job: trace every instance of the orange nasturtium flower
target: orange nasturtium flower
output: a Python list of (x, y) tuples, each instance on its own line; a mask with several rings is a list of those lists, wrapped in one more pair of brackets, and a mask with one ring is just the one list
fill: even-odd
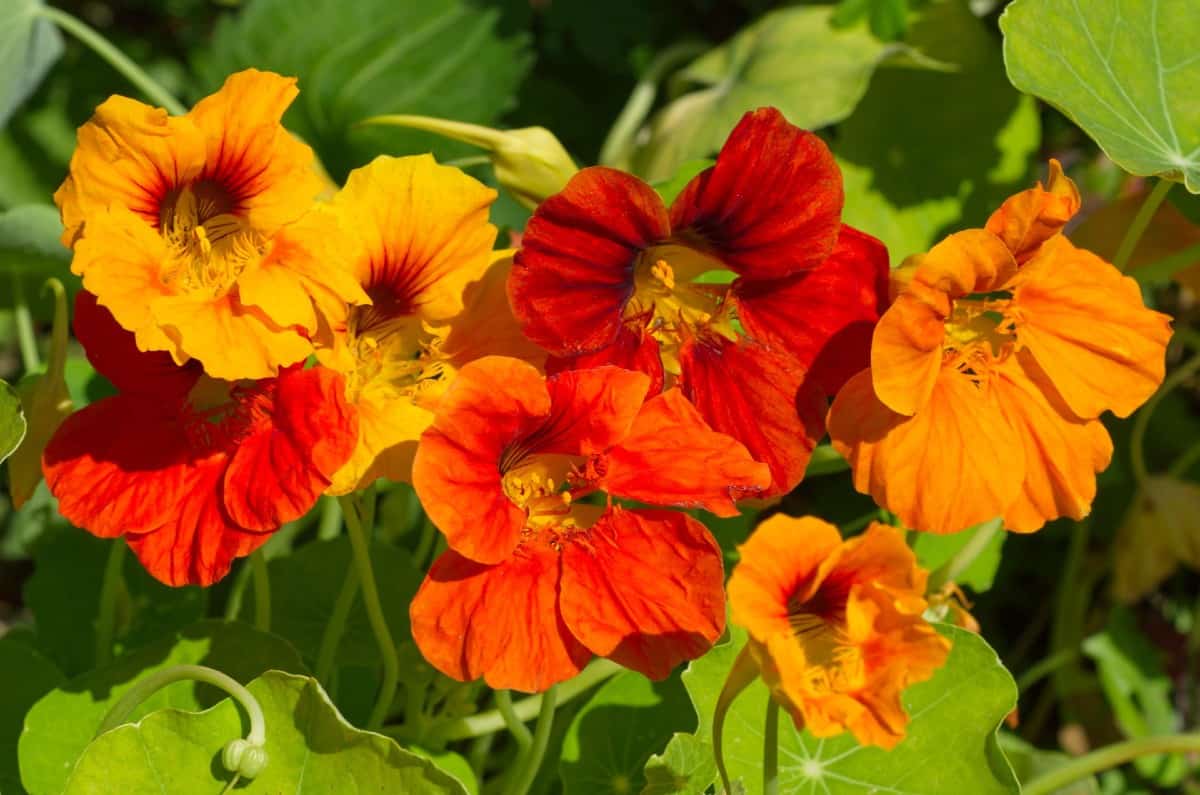
[(903, 738), (909, 718), (900, 699), (907, 686), (929, 679), (945, 661), (951, 644), (924, 619), (927, 572), (920, 568), (898, 529), (874, 522), (863, 534), (844, 542), (835, 527), (817, 518), (776, 515), (759, 526), (749, 540), (739, 547), (741, 558), (728, 583), (733, 622), (749, 630), (748, 648), (774, 698), (790, 712), (798, 728), (806, 728), (816, 737), (828, 737), (849, 730), (860, 744), (891, 748)]
[(722, 633), (725, 621), (722, 555), (703, 523), (682, 512), (581, 502), (594, 491), (654, 504), (704, 508), (720, 515), (734, 515), (741, 493), (766, 487), (771, 475), (739, 442), (712, 430), (676, 388), (646, 400), (650, 379), (643, 374), (614, 367), (569, 371), (545, 379), (532, 365), (507, 357), (486, 357), (465, 366), (441, 399), (437, 416), (420, 441), (412, 481), (431, 519), (445, 535), (450, 548), (433, 565), (410, 608), (413, 636), (425, 657), (443, 673), (465, 682), (482, 676), (491, 687), (535, 692), (576, 675), (595, 653), (656, 679), (664, 678), (678, 662), (702, 655)]
[(124, 329), (134, 332), (139, 350), (168, 352), (181, 365), (194, 357), (215, 379), (266, 378), (309, 355), (323, 324), (324, 306), (364, 299), (348, 275), (328, 265), (332, 258), (326, 246), (299, 245), (294, 231), (310, 223), (304, 217), (323, 186), (314, 168), (312, 150), (285, 131), (279, 119), (297, 94), (294, 80), (254, 69), (231, 75), (222, 88), (180, 118), (120, 95), (106, 100), (80, 129), (68, 176), (55, 195), (65, 226), (63, 242), (76, 250), (71, 268)]
[(207, 376), (195, 361), (178, 367), (165, 352), (139, 352), (134, 339), (89, 292), (78, 293), (74, 329), (93, 366), (116, 386), (119, 394), (95, 402), (67, 418), (51, 439), (42, 458), (46, 481), (65, 518), (99, 537), (123, 537), (150, 573), (167, 585), (210, 585), (225, 576), (235, 558), (250, 554), (284, 523), (304, 515), (328, 486), (332, 475), (349, 457), (358, 434), (355, 415), (344, 399), (343, 377), (327, 368), (283, 368), (275, 378), (226, 382)]
[(475, 357), (501, 353), (541, 363), (545, 355), (523, 337), (507, 303), (505, 288), (511, 253), (492, 251), (497, 231), (487, 217), (496, 192), (456, 168), (437, 164), (430, 155), (398, 158), (383, 156), (350, 174), (343, 189), (331, 200), (324, 225), (312, 225), (304, 234), (338, 236), (337, 258), (370, 300), (368, 305), (343, 304), (330, 314), (332, 345), (316, 351), (322, 363), (346, 375), (348, 401), (356, 406), (360, 419), (360, 440), (350, 460), (335, 476), (330, 492), (344, 493), (367, 486), (378, 477), (409, 481), (418, 438), (433, 419), (434, 404), (459, 367)]
[(1000, 516), (1011, 531), (1032, 532), (1059, 515), (1080, 519), (1088, 513), (1096, 491), (1095, 474), (1109, 465), (1112, 442), (1098, 418), (1107, 409), (1124, 418), (1142, 404), (1162, 382), (1170, 318), (1145, 307), (1138, 284), (1098, 257), (1073, 245), (1060, 230), (1079, 208), (1079, 193), (1053, 160), (1048, 183), (1012, 196), (981, 228), (954, 233), (927, 253), (910, 258), (895, 275), (899, 294), (874, 331), (870, 367), (853, 377), (837, 396), (827, 421), (833, 445), (851, 462), (856, 487), (893, 512), (909, 527), (944, 534)]

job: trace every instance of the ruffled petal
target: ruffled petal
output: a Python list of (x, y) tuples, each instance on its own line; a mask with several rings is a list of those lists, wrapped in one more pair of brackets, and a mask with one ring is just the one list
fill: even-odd
[(769, 497), (787, 493), (802, 479), (813, 449), (824, 433), (825, 401), (818, 388), (807, 379), (805, 371), (797, 362), (773, 349), (748, 339), (735, 343), (721, 337), (691, 338), (681, 348), (680, 359), (682, 370), (679, 383), (685, 396), (694, 404), (712, 429), (730, 436), (744, 444), (754, 458), (770, 467), (773, 484), (759, 497)]
[(281, 117), (298, 94), (295, 79), (249, 68), (229, 76), (220, 90), (198, 102), (185, 118), (204, 133), (206, 144), (205, 164), (198, 179), (214, 182), (227, 194), (233, 204), (232, 211), (259, 233), (269, 236), (281, 227), (301, 217), (324, 187), (313, 167), (313, 151), (283, 127)]
[(621, 327), (624, 308), (634, 291), (634, 265), (643, 250), (668, 238), (670, 227), (666, 209), (656, 191), (636, 177), (603, 166), (581, 169), (561, 192), (543, 202), (528, 222), (509, 282), (511, 305), (527, 336), (553, 354), (567, 356), (594, 351), (613, 343)]
[(1018, 343), (1030, 351), (1072, 412), (1083, 419), (1094, 419), (1107, 409), (1124, 418), (1140, 406), (1161, 385), (1165, 368), (1165, 349), (1171, 335), (1170, 316), (1145, 308), (1138, 284), (1090, 252), (1077, 248), (1061, 236), (1048, 240), (1014, 278), (1012, 308), (1016, 319)]
[(935, 533), (952, 533), (1002, 515), (1019, 495), (1025, 472), (1023, 443), (1002, 411), (995, 389), (977, 387), (969, 378), (952, 370), (941, 373), (927, 403), (912, 417), (901, 416), (879, 401), (872, 387), (872, 371), (866, 370), (852, 378), (838, 395), (829, 412), (829, 430), (832, 444), (851, 464), (856, 490), (871, 495), (878, 504), (897, 514), (907, 527)]
[(1025, 478), (1020, 495), (1005, 513), (1005, 527), (1018, 532), (1033, 532), (1047, 521), (1063, 516), (1078, 520), (1089, 514), (1096, 491), (1096, 475), (1111, 463), (1113, 444), (1106, 430), (1098, 420), (1081, 420), (1073, 415), (1062, 401), (1044, 373), (1027, 351), (1022, 351), (1002, 369), (996, 382), (1000, 401), (1011, 423), (1023, 441), (1025, 452)]
[(592, 654), (574, 638), (562, 619), (558, 603), (559, 555), (546, 545), (535, 543), (521, 546), (512, 557), (492, 566), (477, 563), (449, 550), (436, 560), (409, 608), (413, 637), (426, 660), (445, 674), (460, 681), (472, 681), (482, 676), (491, 688), (538, 692), (578, 674)]
[(776, 108), (761, 108), (746, 114), (731, 132), (712, 167), (700, 173), (684, 188), (671, 207), (671, 225), (676, 236), (712, 254), (740, 275), (756, 279), (774, 279), (819, 266), (833, 250), (838, 235), (844, 198), (841, 174), (831, 153), (820, 137), (790, 124)]
[(440, 358), (457, 369), (472, 361), (489, 355), (500, 355), (523, 360), (537, 367), (543, 367), (547, 357), (545, 350), (535, 344), (524, 335), (512, 312), (507, 293), (507, 283), (512, 267), (512, 251), (502, 251), (492, 253), (492, 262), (481, 278), (467, 286), (464, 296), (464, 311), (437, 333), (444, 333), (444, 339), (438, 351)]
[(656, 680), (665, 679), (678, 663), (703, 655), (723, 632), (725, 620), (722, 559), (719, 547), (702, 524), (681, 512), (613, 509), (584, 534), (577, 535), (564, 544), (560, 602), (563, 619), (570, 632), (592, 651)]
[(330, 484), (332, 476), (349, 458), (358, 440), (358, 417), (345, 400), (345, 382), (341, 375), (320, 366), (306, 370), (292, 369), (285, 371), (272, 383), (260, 384), (238, 397), (256, 411), (255, 428), (237, 445), (224, 478), (225, 507), (233, 521), (250, 530), (273, 531), (306, 513)]
[(713, 431), (679, 389), (672, 389), (646, 402), (638, 414), (629, 433), (620, 444), (609, 452), (607, 470), (602, 487), (610, 494), (651, 504), (706, 509), (719, 516), (738, 515), (737, 500), (753, 496), (771, 484), (769, 467), (753, 460), (744, 445), (727, 435)]
[(628, 436), (646, 397), (649, 380), (644, 374), (615, 367), (604, 367), (594, 369), (568, 371), (546, 378), (546, 388), (552, 401), (548, 421), (524, 444), (530, 452), (561, 453), (571, 455), (589, 455), (606, 451)]
[(836, 246), (827, 260), (814, 268), (778, 280), (756, 280), (740, 277), (732, 284), (738, 317), (745, 329), (757, 339), (785, 350), (805, 366), (827, 395), (832, 396), (854, 374), (868, 365), (872, 331), (887, 303), (889, 266), (887, 250), (879, 240), (843, 224)]
[(665, 377), (659, 344), (640, 321), (623, 324), (612, 344), (593, 352), (563, 357), (549, 357), (545, 363), (547, 373), (552, 375), (563, 371), (585, 369), (610, 365), (644, 373), (651, 379), (648, 395), (654, 395), (662, 392)]
[(369, 387), (354, 401), (354, 409), (358, 416), (358, 441), (349, 459), (332, 477), (328, 493), (339, 495), (366, 488), (380, 477), (396, 482), (411, 482), (414, 461), (420, 437), (433, 421), (434, 413), (413, 403), (411, 396), (401, 394), (386, 383), (375, 387)]
[(481, 563), (498, 563), (508, 558), (516, 547), (526, 520), (526, 512), (512, 503), (503, 490), (501, 463), (507, 453), (543, 422), (550, 412), (550, 399), (542, 376), (530, 364), (501, 357), (486, 357), (464, 367), (441, 399), (437, 417), (421, 437), (413, 467), (413, 485), (427, 514), (446, 537), (450, 548)]
[(1059, 232), (1078, 211), (1081, 205), (1080, 195), (1073, 181), (1066, 177), (1059, 162), (1051, 158), (1049, 166), (1049, 174), (1045, 188), (1040, 183), (1034, 188), (1023, 191), (1009, 198), (988, 219), (985, 229), (1001, 239), (1019, 262), (1023, 262), (1036, 252), (1042, 243)]

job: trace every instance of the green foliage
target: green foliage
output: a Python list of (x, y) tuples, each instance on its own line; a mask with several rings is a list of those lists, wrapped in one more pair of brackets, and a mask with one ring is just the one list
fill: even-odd
[(38, 86), (48, 71), (61, 56), (63, 49), (62, 37), (54, 25), (41, 16), (42, 0), (7, 0), (0, 10), (0, 75), (5, 76), (0, 82), (0, 128), (4, 127), (16, 110)]
[(999, 520), (992, 520), (955, 534), (941, 535), (930, 533), (919, 533), (913, 545), (919, 564), (930, 571), (936, 570), (948, 562), (982, 532), (991, 535), (982, 550), (978, 552), (968, 566), (953, 579), (960, 585), (970, 587), (979, 594), (991, 588), (1001, 561), (1001, 555), (1006, 536)]
[[(998, 736), (1000, 747), (1011, 765), (1019, 781), (1024, 784), (1035, 778), (1058, 768), (1071, 761), (1071, 757), (1064, 753), (1039, 749), (1012, 733), (1001, 731)], [(1055, 795), (1100, 795), (1101, 791), (1098, 782), (1092, 777), (1087, 777), (1059, 790)]]
[[(981, 795), (1018, 792), (1017, 782), (997, 743), (996, 727), (1016, 703), (1016, 685), (989, 646), (978, 635), (943, 624), (939, 628), (954, 644), (946, 664), (928, 681), (911, 686), (904, 694), (903, 702), (911, 718), (904, 740), (891, 751), (858, 746), (849, 733), (822, 740), (795, 730), (786, 710), (780, 710), (779, 792), (803, 792), (814, 787), (831, 795), (893, 791), (921, 794), (946, 793), (945, 782), (954, 782), (955, 791)], [(643, 795), (700, 795), (717, 775), (712, 755), (711, 717), (724, 682), (747, 636), (734, 626), (727, 642), (690, 664), (682, 679), (699, 717), (699, 728), (694, 735), (676, 734), (662, 754), (652, 757), (646, 768), (647, 787)], [(724, 733), (725, 759), (731, 779), (740, 779), (745, 792), (751, 795), (762, 792), (763, 725), (768, 693), (766, 686), (758, 679), (735, 700), (727, 716)]]
[(668, 179), (686, 160), (710, 156), (718, 150), (732, 128), (746, 111), (767, 105), (776, 105), (793, 124), (812, 129), (836, 122), (848, 116), (862, 96), (877, 65), (897, 49), (872, 37), (864, 28), (838, 30), (831, 26), (829, 7), (793, 7), (771, 12), (727, 42), (697, 59), (678, 73), (674, 81), (690, 89), (661, 110), (650, 123), (650, 139), (634, 156), (635, 170), (650, 180)]
[(17, 448), (21, 443), (25, 436), (27, 425), (18, 393), (11, 385), (0, 379), (0, 463), (7, 459)]
[[(270, 760), (261, 774), (236, 790), (250, 795), (285, 792), (306, 795), (345, 792), (403, 793), (407, 795), (467, 795), (459, 781), (438, 769), (431, 761), (404, 750), (384, 736), (355, 729), (337, 711), (314, 679), (271, 670), (247, 686), (262, 707), (267, 727), (266, 751)], [(135, 724), (122, 725), (91, 742), (71, 774), (63, 795), (102, 795), (119, 791), (125, 795), (155, 795), (186, 782), (187, 791), (216, 792), (231, 778), (214, 760), (228, 741), (242, 734), (243, 718), (230, 698), (199, 714), (170, 709), (154, 712)]]
[(626, 672), (618, 675), (599, 688), (570, 724), (563, 746), (560, 764), (564, 795), (622, 795), (640, 792), (645, 783), (643, 770), (653, 750), (662, 747), (676, 731), (684, 731), (694, 723), (686, 693), (676, 678), (655, 684), (636, 672)]
[[(55, 795), (62, 792), (73, 765), (87, 747), (106, 713), (138, 680), (154, 672), (179, 664), (201, 664), (221, 671), (243, 684), (271, 669), (305, 671), (295, 650), (281, 639), (236, 622), (202, 621), (94, 670), (69, 680), (40, 699), (27, 714), (19, 748), (21, 780), (31, 795)], [(218, 701), (222, 692), (208, 685), (183, 680), (170, 685), (151, 696), (128, 717), (133, 721), (166, 707), (183, 710), (205, 709)], [(239, 733), (235, 728), (224, 739), (231, 739)]]
[(0, 792), (18, 792), (20, 785), (18, 768), (17, 745), (24, 717), (31, 707), (45, 694), (61, 684), (64, 676), (52, 663), (31, 647), (11, 637), (0, 638), (0, 680), (8, 684), (0, 689)]
[(1196, 101), (1195, 87), (1200, 80), (1200, 60), (1195, 51), (1200, 35), (1200, 17), (1192, 0), (1015, 0), (1001, 18), (1008, 75), (1016, 87), (1054, 104), (1091, 136), (1118, 165), (1136, 175), (1155, 175), (1185, 183), (1189, 192), (1200, 193), (1200, 102)]
[(497, 11), (478, 9), (457, 0), (429, 0), (425, 2), (314, 0), (250, 0), (235, 16), (223, 18), (216, 28), (211, 48), (196, 58), (205, 91), (217, 88), (229, 73), (252, 66), (298, 77), (302, 93), (285, 118), (286, 125), (314, 147), (328, 170), (337, 179), (381, 153), (402, 154), (432, 151), (441, 158), (475, 154), (470, 147), (446, 142), (435, 135), (397, 128), (355, 128), (356, 124), (370, 116), (398, 113), (432, 116), (489, 125), (511, 106), (516, 90), (531, 65), (525, 36), (504, 38), (496, 35)]
[(16, 289), (7, 289), (14, 278), (21, 278), (24, 283), (24, 292), (29, 292), (34, 285), (39, 286), (46, 278), (54, 277), (75, 288), (79, 281), (70, 271), (71, 252), (61, 244), (60, 239), (63, 229), (57, 209), (50, 205), (34, 204), (16, 207), (0, 214), (0, 278), (6, 286), (0, 299), (0, 307), (13, 306), (17, 295)]
[(933, 1), (911, 25), (906, 42), (928, 56), (953, 67), (953, 71), (879, 69), (854, 113), (839, 128), (833, 147), (843, 171), (846, 200), (843, 220), (880, 238), (888, 247), (894, 267), (906, 256), (924, 251), (946, 234), (966, 226), (982, 226), (990, 212), (1011, 193), (1028, 186), (1030, 162), (1040, 143), (1040, 125), (1033, 100), (1021, 97), (1008, 82), (997, 42), (961, 0)]

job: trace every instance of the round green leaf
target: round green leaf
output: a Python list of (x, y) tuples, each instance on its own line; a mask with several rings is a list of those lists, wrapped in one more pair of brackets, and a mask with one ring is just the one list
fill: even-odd
[(1000, 19), (1008, 74), (1015, 87), (1055, 105), (1087, 132), (1119, 166), (1136, 175), (1153, 175), (1185, 183), (1189, 192), (1200, 193), (1200, 93), (1200, 59), (1195, 50), (1200, 37), (1200, 17), (1194, 0), (1015, 0)]
[[(221, 671), (245, 684), (269, 669), (306, 670), (294, 649), (283, 640), (239, 623), (212, 621), (199, 621), (179, 633), (120, 658), (109, 665), (70, 680), (38, 701), (27, 714), (19, 745), (21, 779), (30, 795), (57, 795), (62, 792), (75, 763), (89, 743), (106, 713), (136, 681), (158, 670), (180, 664), (201, 664)], [(187, 710), (204, 709), (217, 702), (224, 693), (208, 685), (185, 681), (170, 684), (150, 697), (130, 717), (131, 721), (165, 707)], [(118, 786), (106, 792), (126, 792)]]
[[(388, 737), (356, 729), (344, 720), (314, 679), (271, 670), (247, 686), (262, 708), (266, 724), (268, 763), (262, 773), (247, 783), (238, 785), (237, 792), (249, 795), (288, 793), (307, 795), (348, 792), (402, 793), (406, 795), (466, 795), (466, 789), (431, 761), (404, 750)], [(91, 742), (72, 772), (63, 795), (159, 795), (167, 791), (218, 792), (231, 778), (217, 761), (226, 742), (243, 735), (243, 716), (231, 699), (227, 699), (199, 714), (170, 709), (152, 713), (135, 724), (122, 725)]]
[(19, 396), (15, 389), (5, 381), (0, 380), (0, 463), (7, 459), (17, 448), (25, 437), (27, 426)]
[(63, 53), (62, 37), (55, 26), (39, 14), (44, 4), (39, 0), (6, 0), (0, 7), (0, 74), (5, 76), (0, 82), (0, 129), (6, 124), (17, 108), (37, 87), (47, 72)]
[(53, 664), (29, 645), (5, 636), (0, 642), (0, 680), (9, 685), (0, 688), (0, 792), (21, 792), (18, 768), (17, 744), (24, 716), (36, 701), (63, 682), (63, 675)]

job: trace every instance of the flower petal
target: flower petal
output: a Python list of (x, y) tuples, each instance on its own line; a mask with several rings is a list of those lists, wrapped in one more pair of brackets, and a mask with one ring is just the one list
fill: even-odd
[(828, 259), (816, 267), (778, 280), (756, 280), (740, 277), (732, 285), (739, 320), (750, 334), (759, 340), (787, 351), (808, 369), (827, 395), (833, 396), (845, 381), (868, 364), (872, 331), (887, 303), (889, 264), (886, 248), (878, 240), (849, 226), (842, 225), (837, 244)]
[(396, 482), (412, 482), (413, 464), (420, 437), (433, 421), (434, 413), (413, 403), (412, 396), (401, 394), (387, 383), (368, 387), (355, 401), (354, 408), (358, 416), (358, 441), (349, 459), (333, 476), (328, 490), (328, 494), (339, 495), (366, 488), (381, 477)]
[(1001, 239), (1019, 262), (1023, 262), (1036, 252), (1042, 243), (1059, 232), (1078, 211), (1081, 205), (1080, 195), (1073, 181), (1066, 177), (1059, 162), (1051, 158), (1046, 188), (1039, 184), (1034, 188), (1023, 191), (1009, 198), (988, 219), (986, 229)]
[(525, 337), (512, 312), (507, 293), (507, 283), (512, 267), (512, 251), (502, 251), (492, 253), (493, 261), (480, 279), (468, 285), (464, 294), (464, 311), (444, 328), (444, 339), (439, 350), (440, 356), (454, 367), (460, 367), (471, 361), (490, 355), (500, 355), (520, 359), (540, 368), (546, 361), (546, 351)]
[(638, 414), (628, 435), (608, 456), (608, 469), (602, 486), (609, 494), (652, 504), (691, 508), (704, 508), (719, 516), (738, 515), (737, 500), (755, 496), (771, 484), (769, 467), (753, 460), (744, 445), (727, 435), (713, 431), (679, 389), (674, 388), (647, 401)]
[(838, 235), (844, 198), (841, 174), (831, 153), (820, 137), (790, 124), (776, 108), (762, 108), (745, 114), (724, 143), (714, 166), (700, 173), (684, 188), (671, 207), (671, 227), (678, 238), (694, 242), (742, 276), (758, 279), (777, 279), (821, 264), (833, 250)]
[(726, 434), (743, 443), (755, 459), (768, 465), (772, 474), (772, 485), (760, 497), (770, 497), (787, 493), (802, 479), (813, 449), (824, 433), (825, 401), (816, 386), (809, 381), (803, 368), (788, 356), (748, 338), (736, 343), (722, 337), (688, 339), (680, 350), (681, 374), (679, 383), (684, 394), (696, 407), (713, 430)]
[(1090, 252), (1077, 248), (1061, 236), (1048, 240), (1013, 280), (1013, 308), (1017, 318), (1017, 342), (1031, 352), (1072, 412), (1083, 419), (1093, 419), (1107, 409), (1122, 417), (1128, 416), (1156, 390), (1164, 377), (1166, 345), (1171, 335), (1169, 316), (1145, 308), (1138, 284)]
[(666, 210), (655, 190), (635, 177), (606, 167), (590, 167), (577, 172), (561, 192), (541, 203), (528, 223), (508, 285), (512, 307), (527, 336), (553, 354), (567, 356), (594, 351), (613, 343), (621, 327), (623, 309), (634, 291), (634, 265), (642, 250), (666, 239), (671, 231)]
[(638, 321), (622, 324), (615, 340), (612, 344), (593, 352), (563, 357), (549, 357), (545, 364), (547, 373), (553, 375), (563, 371), (585, 369), (609, 365), (645, 373), (651, 380), (648, 394), (655, 395), (662, 391), (664, 384), (664, 370), (658, 342), (646, 329), (642, 322)]
[(425, 658), (438, 670), (462, 682), (483, 677), (490, 687), (538, 693), (577, 674), (592, 655), (575, 639), (563, 621), (558, 605), (559, 555), (543, 543), (523, 544), (511, 557), (495, 565), (479, 564), (449, 550), (436, 560), (409, 608), (413, 637)]
[(906, 527), (936, 533), (952, 533), (1001, 515), (1018, 496), (1024, 476), (1024, 454), (1022, 441), (1007, 419), (993, 389), (977, 387), (969, 378), (952, 370), (941, 372), (928, 401), (913, 417), (901, 416), (884, 405), (874, 394), (871, 371), (867, 369), (850, 380), (836, 398), (829, 412), (829, 429), (832, 445), (851, 463), (856, 490), (871, 495), (878, 504), (897, 514)]
[(725, 619), (722, 558), (719, 547), (701, 523), (679, 512), (613, 508), (586, 533), (573, 538), (564, 545), (560, 603), (563, 620), (573, 635), (597, 655), (608, 657), (655, 680), (665, 679), (679, 662), (703, 655), (723, 632)]
[(645, 374), (616, 367), (604, 367), (592, 369), (568, 371), (546, 378), (546, 387), (552, 401), (548, 421), (528, 443), (531, 451), (585, 455), (607, 451), (627, 436), (646, 398), (649, 379)]
[(503, 491), (501, 463), (506, 452), (544, 422), (552, 407), (543, 377), (530, 364), (501, 357), (486, 357), (464, 367), (440, 401), (438, 413), (432, 425), (422, 435), (413, 466), (413, 485), (427, 514), (446, 537), (450, 548), (481, 563), (498, 563), (508, 558), (516, 547), (526, 520), (526, 513), (511, 502)]

